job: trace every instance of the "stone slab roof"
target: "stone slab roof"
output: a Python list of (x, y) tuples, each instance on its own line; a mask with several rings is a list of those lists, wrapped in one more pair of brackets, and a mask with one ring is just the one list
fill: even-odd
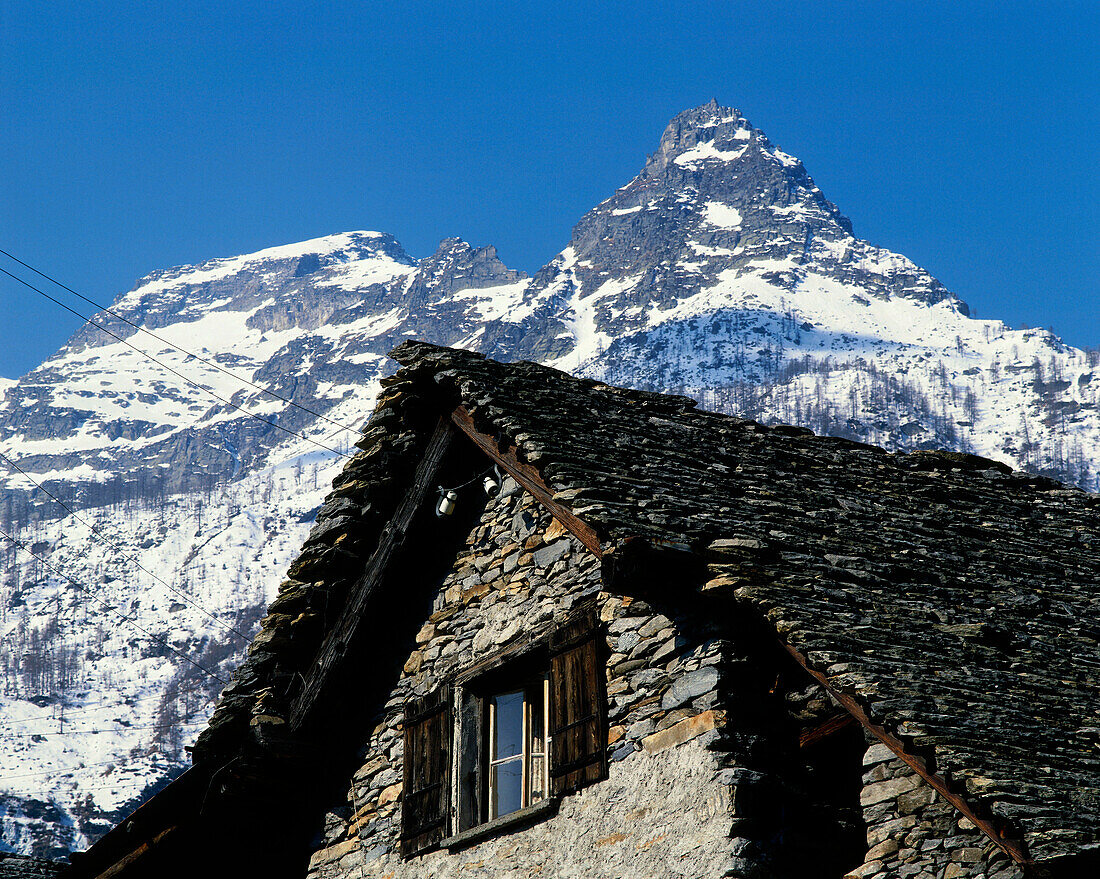
[(65, 865), (59, 862), (45, 859), (0, 852), (0, 879), (48, 879), (61, 875)]
[(969, 802), (1009, 823), (1038, 862), (1100, 845), (1100, 498), (969, 455), (928, 452), (898, 454), (789, 427), (772, 427), (696, 410), (690, 399), (613, 388), (530, 363), (502, 364), (466, 352), (407, 342), (392, 354), (404, 367), (388, 384), (355, 458), (344, 471), (241, 669), (195, 749), (196, 763), (236, 752), (250, 722), (285, 711), (273, 682), (306, 669), (321, 637), (310, 619), (320, 591), (331, 606), (361, 567), (425, 444), (425, 411), (444, 415), (461, 404), (485, 435), (511, 439), (554, 492), (554, 499), (594, 529), (609, 552), (631, 537), (684, 545), (708, 560), (711, 579), (698, 587), (763, 620), (838, 692), (854, 699), (870, 719), (918, 753)]

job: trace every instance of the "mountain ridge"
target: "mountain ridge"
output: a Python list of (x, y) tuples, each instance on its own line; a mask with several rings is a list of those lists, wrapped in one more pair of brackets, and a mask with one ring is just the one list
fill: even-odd
[[(275, 589), (391, 366), (385, 354), (407, 337), (472, 349), (502, 360), (530, 359), (613, 384), (690, 394), (708, 408), (769, 422), (787, 422), (901, 451), (938, 447), (979, 454), (1095, 489), (1100, 443), (1100, 360), (1041, 330), (1011, 330), (1001, 322), (971, 318), (964, 302), (911, 260), (855, 237), (851, 222), (819, 189), (800, 161), (776, 147), (737, 110), (711, 103), (675, 116), (637, 175), (580, 218), (560, 253), (531, 276), (505, 266), (494, 248), (445, 237), (433, 253), (416, 260), (386, 232), (347, 232), (149, 273), (110, 308), (166, 338), (164, 345), (102, 311), (96, 321), (234, 404), (229, 406), (87, 325), (53, 356), (0, 393), (0, 450), (114, 540), (106, 546), (13, 471), (4, 471), (0, 522), (83, 587), (74, 586), (8, 546), (0, 559), (0, 730), (34, 729), (37, 736), (2, 738), (0, 765), (45, 775), (0, 780), (6, 816), (0, 820), (1, 843), (29, 854), (59, 854), (86, 844), (133, 802), (184, 766), (185, 723), (201, 723), (217, 687), (83, 596), (92, 591), (167, 642), (226, 676), (240, 654), (224, 626), (250, 631)], [(196, 362), (173, 346), (191, 351), (293, 402), (293, 406)], [(156, 571), (219, 621), (215, 623), (133, 565)]]

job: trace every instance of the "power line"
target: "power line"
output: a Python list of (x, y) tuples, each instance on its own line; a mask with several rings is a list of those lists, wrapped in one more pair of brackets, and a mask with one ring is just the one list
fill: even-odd
[[(228, 682), (164, 640), (150, 633), (130, 617), (95, 596), (90, 596), (96, 601), (155, 642), (165, 647), (173, 653), (183, 659), (226, 687)], [(35, 553), (21, 541), (0, 528), (0, 536), (4, 537), (51, 570), (59, 576), (63, 577), (84, 592), (85, 587), (73, 578), (59, 570), (53, 565)]]
[(209, 394), (226, 405), (268, 426), (272, 427), (298, 439), (308, 442), (322, 449), (344, 458), (350, 460), (354, 457), (296, 432), (279, 424), (275, 421), (269, 421), (222, 396), (212, 389), (194, 381), (106, 327), (100, 324), (4, 268), (0, 268), (0, 272), (41, 295), (100, 330), (194, 387)]
[(109, 546), (148, 575), (152, 577), (184, 601), (200, 611), (217, 624), (247, 643), (251, 643), (251, 638), (219, 618), (188, 597), (184, 592), (175, 588), (162, 578), (146, 568), (133, 556), (127, 555), (123, 549), (100, 533), (94, 525), (82, 517), (63, 501), (35, 480), (15, 462), (0, 451), (0, 459), (15, 469), (36, 487), (89, 529), (94, 536)]
[[(66, 793), (70, 794), (81, 795), (88, 791), (103, 791), (110, 790), (117, 791), (121, 786), (122, 778), (118, 784), (88, 785), (81, 784), (77, 789), (66, 789), (60, 786), (49, 790), (36, 790), (30, 791), (22, 790), (10, 791), (11, 796), (22, 798), (28, 798), (38, 796), (46, 796)], [(161, 778), (145, 782), (145, 788), (163, 782), (167, 783), (173, 780), (162, 776)], [(62, 784), (71, 785), (80, 784), (77, 780), (73, 778), (63, 779)], [(181, 768), (181, 764), (177, 764), (167, 769)], [(127, 801), (134, 800), (140, 793), (130, 797)], [(0, 778), (0, 784), (4, 780)]]
[(327, 422), (341, 429), (358, 434), (359, 430), (345, 425), (282, 396), (273, 391), (234, 373), (214, 362), (177, 345), (157, 334), (131, 321), (124, 316), (107, 307), (100, 304), (4, 250), (0, 249), (0, 253), (48, 281), (74, 295), (85, 302), (127, 324), (138, 331), (146, 334), (175, 350), (199, 361), (210, 367), (219, 371), (241, 383), (246, 384), (276, 399)]
[[(138, 725), (105, 729), (58, 731), (26, 732), (13, 733), (0, 730), (0, 738), (31, 738), (39, 736), (47, 737), (116, 733), (124, 733), (133, 730), (145, 730), (150, 729), (169, 730), (192, 726), (206, 726), (209, 721), (182, 721), (172, 724), (167, 723), (147, 725)], [(58, 718), (58, 722), (64, 722), (64, 718)]]
[[(164, 698), (165, 693), (160, 694), (140, 697), (135, 697), (119, 702), (81, 708), (77, 708), (67, 711), (63, 707), (61, 716), (67, 718), (72, 715), (81, 714), (97, 711), (119, 710), (125, 707), (130, 707), (129, 702), (141, 702)], [(37, 722), (51, 722), (58, 717), (49, 718), (34, 717), (32, 718), (13, 718), (4, 720), (4, 724), (9, 724)], [(196, 687), (177, 691), (177, 696), (181, 696), (196, 693), (204, 693), (204, 689), (200, 687)]]
[(64, 774), (70, 774), (88, 768), (103, 766), (119, 765), (120, 760), (112, 760), (94, 763), (86, 763), (74, 769), (63, 769), (57, 766), (53, 769), (13, 775), (0, 776), (0, 784), (13, 779), (35, 777), (45, 775), (50, 775), (59, 773)]

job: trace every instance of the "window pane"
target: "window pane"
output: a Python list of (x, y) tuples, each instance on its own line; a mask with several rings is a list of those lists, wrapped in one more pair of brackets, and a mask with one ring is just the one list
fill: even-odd
[(523, 735), (523, 710), (524, 700), (522, 690), (517, 692), (502, 694), (494, 697), (495, 715), (495, 753), (491, 756), (494, 760), (521, 754)]
[(498, 817), (516, 811), (522, 807), (522, 782), (523, 762), (521, 758), (504, 763), (491, 766), (490, 790), (491, 794), (491, 817)]
[(542, 681), (539, 684), (528, 689), (527, 693), (529, 714), (528, 729), (528, 735), (529, 739), (528, 746), (529, 753), (540, 754), (545, 752), (545, 725), (543, 699), (543, 690)]

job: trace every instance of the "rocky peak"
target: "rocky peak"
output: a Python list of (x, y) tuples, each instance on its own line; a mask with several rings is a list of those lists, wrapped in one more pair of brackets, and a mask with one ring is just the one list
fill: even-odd
[(678, 114), (666, 127), (656, 153), (650, 156), (643, 171), (635, 181), (679, 191), (694, 191), (707, 198), (714, 196), (723, 203), (741, 208), (763, 205), (771, 208), (786, 209), (802, 204), (813, 215), (847, 235), (852, 235), (852, 224), (823, 194), (806, 171), (800, 160), (784, 152), (772, 143), (764, 132), (753, 127), (737, 108), (719, 106), (714, 100), (707, 104)]
[(180, 285), (199, 285), (246, 273), (282, 274), (301, 277), (321, 268), (369, 259), (382, 258), (406, 265), (415, 265), (416, 261), (408, 255), (400, 243), (391, 234), (368, 231), (353, 231), (316, 238), (294, 244), (272, 247), (235, 257), (210, 259), (194, 265), (183, 265), (152, 272), (137, 281), (132, 290), (115, 304), (121, 308), (135, 304), (146, 296), (159, 294)]
[[(549, 359), (563, 369), (582, 372), (589, 359), (600, 357), (613, 340), (621, 348), (629, 336), (644, 348), (657, 327), (690, 313), (749, 308), (771, 315), (787, 313), (792, 303), (815, 298), (829, 311), (849, 308), (850, 289), (859, 288), (861, 301), (900, 297), (930, 305), (946, 300), (964, 316), (967, 308), (930, 275), (905, 258), (855, 238), (850, 221), (825, 196), (798, 159), (782, 151), (736, 109), (712, 102), (677, 115), (664, 130), (658, 147), (636, 177), (579, 220), (568, 247), (533, 279), (528, 298), (542, 304), (548, 323), (558, 328), (552, 353), (524, 338), (522, 356)], [(772, 306), (762, 309), (763, 297), (774, 297)]]
[(456, 237), (442, 239), (435, 253), (420, 262), (419, 269), (408, 291), (410, 301), (415, 302), (425, 301), (429, 296), (434, 299), (441, 299), (454, 292), (467, 289), (483, 289), (516, 282), (528, 277), (524, 272), (510, 269), (498, 258), (496, 248), (492, 246), (473, 247), (465, 241)]
[[(234, 257), (209, 259), (194, 265), (184, 265), (152, 272), (137, 281), (133, 288), (113, 302), (109, 311), (126, 319), (121, 321), (105, 311), (95, 316), (96, 323), (124, 339), (134, 334), (133, 323), (152, 330), (201, 319), (211, 310), (233, 311), (253, 308), (268, 300), (278, 309), (307, 310), (338, 278), (342, 286), (366, 286), (412, 270), (417, 263), (391, 234), (355, 230), (270, 248)], [(62, 352), (115, 344), (115, 337), (88, 323), (74, 334)], [(313, 318), (313, 327), (328, 317)], [(334, 308), (327, 304), (323, 307), (330, 315)], [(261, 326), (262, 320), (257, 316), (254, 326)], [(278, 321), (265, 328), (274, 328)]]
[(753, 129), (737, 108), (720, 107), (715, 99), (709, 103), (683, 112), (674, 117), (663, 132), (657, 152), (650, 156), (644, 169), (651, 174), (660, 173), (678, 156), (697, 148), (701, 144), (712, 144), (716, 151), (737, 151), (752, 139)]

